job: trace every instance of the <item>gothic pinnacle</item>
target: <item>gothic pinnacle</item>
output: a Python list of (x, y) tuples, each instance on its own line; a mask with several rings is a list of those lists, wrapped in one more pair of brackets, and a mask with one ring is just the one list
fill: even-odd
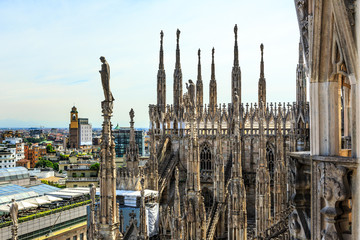
[(213, 47), (212, 52), (212, 58), (211, 73), (211, 80), (215, 80), (215, 70), (214, 55), (215, 50)]
[(198, 49), (198, 71), (197, 80), (200, 81), (202, 80), (201, 71), (201, 51), (202, 50)]
[(238, 53), (237, 35), (237, 29), (238, 31), (237, 24), (235, 24), (234, 30), (235, 38), (234, 53), (234, 67), (237, 66), (239, 66)]
[(260, 78), (264, 78), (264, 67), (263, 54), (264, 46), (261, 42), (260, 48), (261, 50), (261, 65), (260, 74)]
[(130, 142), (135, 142), (134, 124), (134, 111), (132, 107), (129, 113), (130, 119)]
[(180, 54), (179, 43), (180, 33), (181, 33), (179, 29), (177, 29), (176, 36), (177, 34), (177, 39), (176, 54), (176, 63), (175, 68), (180, 68)]
[(160, 36), (160, 50), (159, 65), (159, 69), (163, 70), (164, 69), (163, 54), (163, 35), (164, 35), (162, 30), (161, 29)]

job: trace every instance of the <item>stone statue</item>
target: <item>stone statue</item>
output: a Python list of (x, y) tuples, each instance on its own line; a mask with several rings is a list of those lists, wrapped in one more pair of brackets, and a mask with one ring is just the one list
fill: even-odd
[(239, 98), (236, 87), (234, 93), (234, 117), (238, 117), (239, 115), (239, 106), (240, 108), (239, 103), (240, 105), (239, 100)]
[(10, 214), (13, 224), (13, 225), (17, 225), (18, 223), (18, 205), (15, 200), (16, 199), (12, 199), (12, 203), (10, 207)]
[(94, 204), (95, 203), (96, 189), (95, 185), (93, 184), (91, 184), (90, 193), (91, 201), (92, 199)]
[(105, 58), (106, 57), (101, 56), (99, 60), (103, 63), (101, 67), (101, 70), (99, 71), (101, 75), (102, 84), (105, 98), (105, 101), (111, 102), (111, 101), (115, 100), (110, 90), (110, 68), (108, 63)]
[(190, 103), (192, 107), (195, 106), (195, 85), (191, 79), (188, 82), (190, 83), (186, 83), (186, 86), (188, 91), (188, 95), (190, 102)]

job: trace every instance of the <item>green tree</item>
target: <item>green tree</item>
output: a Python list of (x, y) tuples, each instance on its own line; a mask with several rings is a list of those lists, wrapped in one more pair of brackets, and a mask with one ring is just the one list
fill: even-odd
[(57, 162), (53, 162), (53, 168), (55, 171), (59, 171), (59, 164)]
[(90, 170), (96, 170), (98, 172), (100, 168), (100, 164), (99, 163), (95, 163), (90, 166)]
[(51, 144), (48, 144), (46, 148), (47, 152), (48, 153), (52, 153), (56, 152)]
[(69, 160), (69, 155), (60, 154), (60, 159), (63, 160)]
[(39, 157), (39, 161), (36, 163), (35, 167), (38, 168), (46, 168), (44, 167), (54, 168), (54, 166), (52, 162), (51, 161), (40, 158)]

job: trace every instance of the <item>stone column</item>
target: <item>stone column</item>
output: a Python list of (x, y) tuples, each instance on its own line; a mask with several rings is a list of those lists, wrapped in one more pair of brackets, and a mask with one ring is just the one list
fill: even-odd
[(339, 104), (338, 86), (338, 82), (310, 82), (310, 100), (311, 108), (310, 117), (311, 119), (310, 124), (311, 146), (310, 150), (312, 155), (338, 155), (340, 150), (341, 136)]

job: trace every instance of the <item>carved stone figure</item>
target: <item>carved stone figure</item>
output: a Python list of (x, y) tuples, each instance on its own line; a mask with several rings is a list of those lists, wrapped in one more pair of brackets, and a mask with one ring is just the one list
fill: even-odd
[(99, 71), (101, 75), (102, 84), (105, 98), (105, 101), (109, 101), (110, 102), (115, 100), (113, 97), (113, 96), (110, 89), (110, 68), (108, 63), (105, 58), (106, 57), (101, 56), (100, 59), (100, 60), (102, 63), (101, 70)]
[(14, 200), (16, 199), (12, 199), (12, 203), (10, 207), (10, 213), (11, 219), (13, 223), (13, 225), (17, 225), (18, 223), (18, 205), (16, 201)]
[(189, 83), (186, 83), (186, 87), (188, 91), (187, 94), (187, 95), (189, 99), (189, 103), (192, 108), (195, 106), (195, 85), (191, 79), (190, 78)]

